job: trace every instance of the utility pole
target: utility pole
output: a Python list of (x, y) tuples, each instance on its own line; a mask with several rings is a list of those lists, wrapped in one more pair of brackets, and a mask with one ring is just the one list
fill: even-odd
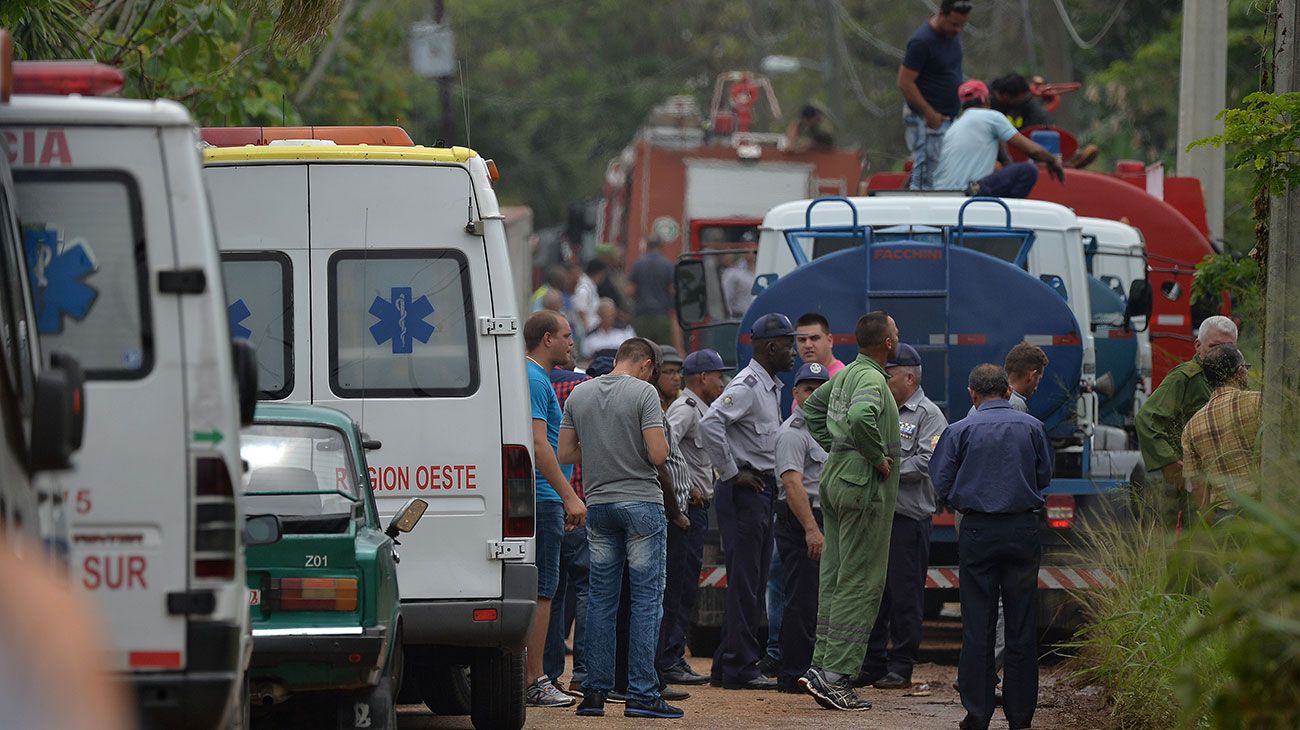
[[(1300, 190), (1289, 188), (1284, 196), (1271, 198), (1267, 282), (1262, 445), (1263, 469), (1263, 496), (1266, 501), (1274, 499), (1285, 485), (1294, 488), (1295, 467), (1300, 461), (1300, 373), (1295, 365), (1300, 361)], [(1275, 44), (1274, 89), (1276, 93), (1295, 92), (1300, 81), (1300, 55), (1296, 46), (1296, 35), (1300, 30), (1297, 20), (1300, 4), (1297, 0), (1279, 0)]]
[[(439, 94), (439, 120), (437, 136), (448, 145), (453, 145), (453, 114), (451, 98), (451, 82), (452, 78), (449, 74), (438, 78)], [(434, 0), (434, 19), (436, 24), (440, 26), (445, 25), (445, 0)]]
[(1222, 146), (1205, 145), (1187, 152), (1188, 145), (1199, 139), (1221, 133), (1223, 124), (1217, 117), (1226, 104), (1227, 28), (1227, 3), (1223, 0), (1184, 0), (1179, 85), (1179, 111), (1176, 166), (1178, 175), (1201, 179), (1205, 198), (1209, 231), (1212, 239), (1221, 239), (1223, 235), (1225, 158)]
[(833, 123), (840, 128), (845, 124), (842, 115), (844, 90), (841, 53), (844, 46), (841, 21), (836, 0), (821, 0), (827, 26), (827, 35), (824, 58), (824, 74), (828, 109)]

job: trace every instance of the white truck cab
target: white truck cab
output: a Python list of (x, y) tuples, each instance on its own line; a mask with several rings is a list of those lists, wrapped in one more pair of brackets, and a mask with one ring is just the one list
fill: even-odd
[(242, 517), (236, 486), (242, 474), (238, 440), (241, 417), (251, 419), (255, 390), (249, 381), (251, 349), (231, 345), (213, 228), (202, 181), (197, 132), (185, 108), (173, 102), (96, 98), (122, 85), (116, 70), (90, 63), (15, 64), (15, 97), (0, 109), (0, 130), (13, 170), (18, 215), (41, 348), (70, 354), (85, 368), (87, 409), (84, 442), (73, 469), (57, 476), (57, 487), (65, 496), (71, 531), (71, 581), (97, 605), (110, 649), (109, 665), (134, 685), (143, 722), (150, 727), (243, 727), (247, 705), (243, 677), (251, 648), (241, 539)]
[[(1124, 222), (1092, 217), (1079, 217), (1089, 273), (1126, 302), (1133, 287), (1133, 282), (1147, 280), (1148, 265), (1145, 242), (1141, 233), (1138, 229)], [(1138, 366), (1144, 384), (1139, 390), (1134, 413), (1152, 390), (1152, 354), (1146, 316), (1134, 315), (1131, 322), (1138, 344)]]
[[(206, 177), (221, 243), (232, 329), (258, 345), (263, 399), (327, 405), (349, 414), (382, 448), (370, 455), (370, 486), (385, 521), (413, 496), (429, 500), (422, 528), (404, 537), (398, 569), (407, 673), (427, 705), (440, 714), (470, 714), (478, 728), (519, 728), (523, 721), (523, 648), (535, 605), (537, 581), (533, 557), (534, 503), (531, 438), (522, 334), (503, 221), (492, 186), (495, 167), (470, 149), (414, 147), (401, 129), (297, 128), (205, 129), (203, 138), (216, 146), (205, 149)], [(472, 681), (466, 694), (465, 667)]]

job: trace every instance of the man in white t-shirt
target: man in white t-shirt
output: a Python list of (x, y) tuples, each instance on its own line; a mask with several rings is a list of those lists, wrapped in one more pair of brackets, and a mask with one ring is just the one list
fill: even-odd
[(995, 170), (1000, 144), (1005, 143), (1022, 152), (1032, 159), (1046, 164), (1048, 173), (1060, 182), (1064, 183), (1064, 172), (1060, 161), (1043, 147), (1018, 132), (1005, 115), (989, 108), (989, 90), (981, 80), (968, 80), (959, 87), (958, 94), (963, 110), (944, 136), (940, 161), (934, 177), (934, 190), (957, 190), (973, 195), (1019, 198), (1027, 197), (1037, 181), (1038, 169), (1034, 162), (1026, 161), (1005, 166)]

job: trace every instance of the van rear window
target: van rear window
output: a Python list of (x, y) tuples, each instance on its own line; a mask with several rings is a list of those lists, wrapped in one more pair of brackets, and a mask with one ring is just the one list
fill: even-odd
[(329, 260), (329, 369), (331, 390), (341, 398), (464, 397), (476, 392), (479, 382), (477, 339), (473, 332), (474, 311), (467, 259), (460, 251), (448, 249), (366, 250), (337, 251)]
[(264, 252), (224, 252), (221, 257), (231, 336), (247, 339), (255, 346), (259, 368), (258, 385), (262, 399), (276, 400), (287, 397), (293, 391), (293, 308), (292, 261), (282, 252), (268, 251)]
[(146, 376), (153, 362), (146, 257), (139, 192), (135, 180), (125, 173), (109, 171), (32, 171), (15, 173), (16, 192), (39, 335), (44, 351), (61, 351), (79, 360), (90, 379), (134, 379)]

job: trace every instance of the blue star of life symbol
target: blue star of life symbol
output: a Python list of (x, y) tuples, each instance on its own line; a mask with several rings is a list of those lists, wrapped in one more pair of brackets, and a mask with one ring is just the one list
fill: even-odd
[(230, 330), (232, 338), (238, 338), (249, 339), (252, 335), (252, 331), (242, 323), (251, 316), (251, 312), (245, 301), (241, 298), (232, 303), (228, 307), (228, 317), (230, 324)]
[(24, 230), (24, 243), (33, 295), (38, 333), (54, 335), (63, 331), (65, 315), (79, 322), (86, 317), (98, 294), (97, 290), (85, 283), (85, 279), (97, 270), (97, 265), (84, 240), (76, 239), (71, 245), (61, 246), (59, 229), (52, 227), (30, 227)]
[(412, 352), (414, 339), (426, 344), (436, 328), (424, 320), (435, 309), (425, 295), (413, 300), (411, 287), (392, 287), (389, 301), (376, 296), (368, 312), (379, 320), (369, 328), (377, 345), (391, 340), (391, 351), (395, 354), (408, 354)]

